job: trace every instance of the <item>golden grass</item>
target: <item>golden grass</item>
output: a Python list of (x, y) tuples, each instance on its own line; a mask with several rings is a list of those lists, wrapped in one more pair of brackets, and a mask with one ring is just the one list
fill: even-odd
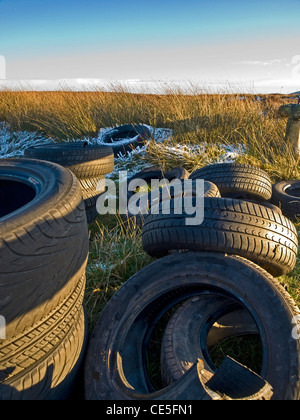
[(144, 251), (142, 245), (141, 230), (136, 230), (133, 226), (125, 227), (121, 221), (120, 216), (116, 215), (110, 215), (106, 216), (99, 216), (92, 226), (90, 232), (90, 248), (89, 259), (87, 267), (87, 284), (85, 298), (85, 303), (88, 315), (90, 329), (92, 329), (100, 314), (110, 299), (123, 283), (142, 268), (150, 263), (152, 260)]
[(162, 94), (131, 94), (121, 86), (112, 86), (109, 93), (100, 91), (86, 92), (61, 91), (55, 92), (34, 92), (12, 91), (0, 92), (0, 121), (6, 121), (13, 130), (24, 130), (40, 132), (44, 135), (57, 141), (67, 141), (71, 139), (90, 138), (97, 136), (100, 128), (132, 123), (142, 123), (157, 127), (171, 128), (173, 132), (173, 144), (206, 145), (208, 159), (202, 159), (200, 155), (184, 156), (179, 158), (162, 150), (161, 145), (149, 147), (149, 160), (155, 164), (161, 164), (167, 167), (177, 163), (191, 170), (208, 163), (221, 153), (220, 145), (242, 145), (247, 152), (240, 160), (260, 166), (268, 172), (274, 181), (281, 178), (299, 178), (299, 159), (295, 158), (284, 141), (287, 120), (278, 116), (278, 107), (285, 103), (295, 102), (295, 96), (267, 95), (260, 95), (260, 100), (253, 94), (203, 94), (199, 87), (190, 85), (188, 93), (169, 85)]
[[(36, 131), (56, 141), (96, 137), (101, 128), (132, 123), (148, 124), (154, 127), (165, 127), (173, 130), (173, 139), (162, 143), (151, 142), (142, 158), (136, 155), (135, 159), (145, 159), (147, 163), (162, 167), (165, 171), (177, 166), (182, 166), (191, 171), (220, 159), (224, 153), (224, 146), (239, 146), (246, 152), (238, 157), (238, 161), (259, 166), (268, 172), (273, 182), (279, 179), (300, 179), (300, 163), (284, 140), (287, 120), (279, 117), (277, 112), (280, 105), (296, 101), (295, 96), (267, 95), (260, 95), (260, 101), (255, 95), (245, 94), (204, 94), (198, 86), (190, 86), (188, 93), (169, 85), (164, 92), (155, 95), (145, 94), (131, 94), (121, 86), (112, 86), (110, 93), (98, 91), (90, 92), (22, 92), (12, 91), (0, 92), (0, 122), (4, 121), (15, 131), (21, 130)], [(90, 227), (90, 253), (87, 271), (87, 284), (85, 300), (90, 327), (92, 328), (106, 304), (118, 288), (130, 277), (151, 261), (150, 257), (143, 251), (140, 232), (125, 228), (114, 216), (99, 216), (97, 222)], [(300, 266), (299, 261), (292, 273), (279, 279), (295, 299), (296, 303), (300, 306)]]
[(60, 91), (56, 92), (36, 92), (8, 91), (0, 92), (0, 120), (8, 122), (15, 129), (31, 128), (40, 130), (47, 135), (56, 137), (64, 140), (84, 136), (95, 135), (99, 128), (115, 125), (138, 122), (142, 122), (150, 125), (173, 128), (177, 136), (184, 136), (183, 140), (193, 138), (196, 132), (197, 138), (206, 141), (212, 138), (216, 141), (229, 139), (239, 141), (241, 135), (245, 134), (245, 127), (255, 124), (256, 131), (267, 121), (261, 113), (268, 113), (268, 118), (274, 119), (275, 112), (279, 105), (293, 100), (294, 98), (284, 98), (279, 95), (264, 95), (264, 101), (257, 101), (255, 95), (209, 94), (199, 94), (196, 86), (191, 88), (190, 94), (186, 94), (178, 89), (167, 87), (165, 94), (132, 94), (118, 86), (112, 87), (113, 92), (108, 93), (99, 91), (87, 92)]

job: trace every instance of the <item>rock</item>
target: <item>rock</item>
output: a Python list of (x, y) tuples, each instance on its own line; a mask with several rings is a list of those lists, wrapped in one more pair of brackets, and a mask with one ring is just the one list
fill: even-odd
[(283, 117), (288, 117), (285, 140), (289, 144), (290, 144), (293, 150), (296, 154), (300, 154), (300, 104), (287, 104), (289, 105), (284, 105), (279, 108), (279, 115)]
[(284, 105), (279, 108), (279, 115), (283, 117), (287, 117), (292, 119), (295, 120), (300, 120), (300, 104), (287, 104), (289, 105)]
[(286, 141), (290, 144), (297, 154), (300, 154), (300, 120), (295, 120), (290, 118), (288, 121), (287, 125), (286, 134)]

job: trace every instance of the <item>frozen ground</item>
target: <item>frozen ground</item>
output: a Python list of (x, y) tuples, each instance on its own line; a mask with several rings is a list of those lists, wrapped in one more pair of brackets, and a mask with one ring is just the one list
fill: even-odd
[(25, 149), (31, 146), (36, 145), (51, 143), (51, 140), (39, 134), (34, 132), (22, 131), (14, 131), (10, 130), (9, 126), (4, 122), (0, 122), (0, 158), (8, 158), (19, 157), (23, 156)]
[[(0, 122), (0, 158), (7, 158), (20, 157), (24, 155), (24, 150), (29, 147), (39, 145), (52, 143), (55, 141), (35, 132), (21, 131), (13, 131), (6, 122)], [(172, 130), (162, 128), (154, 129), (150, 126), (146, 126), (150, 129), (153, 138), (159, 142), (166, 140), (172, 136)], [(113, 127), (108, 127), (100, 130), (98, 136), (92, 139), (82, 138), (84, 139), (74, 139), (69, 141), (87, 141), (92, 144), (102, 144), (102, 135)], [(141, 153), (145, 148), (145, 147), (136, 149), (135, 153)], [(119, 159), (121, 161), (129, 157), (120, 154)]]
[[(10, 158), (23, 157), (25, 149), (31, 146), (52, 143), (54, 141), (37, 133), (25, 131), (12, 131), (5, 122), (0, 122), (0, 158)], [(174, 146), (174, 142), (169, 142), (172, 138), (172, 130), (164, 128), (155, 128), (147, 126), (151, 132), (153, 139), (158, 143), (163, 143), (164, 151), (176, 156), (188, 155), (204, 153), (207, 146), (205, 143), (194, 145), (178, 144)], [(115, 178), (120, 170), (127, 170), (129, 176), (143, 169), (147, 164), (146, 155), (148, 143), (125, 154), (119, 154), (115, 159), (115, 167), (113, 172), (107, 176)], [(221, 162), (227, 162), (234, 161), (239, 155), (245, 152), (242, 146), (236, 147), (225, 145), (218, 145), (223, 152), (219, 160)], [(103, 135), (113, 127), (107, 127), (100, 130), (97, 137), (90, 139), (73, 139), (73, 141), (85, 140), (92, 144), (102, 144)]]

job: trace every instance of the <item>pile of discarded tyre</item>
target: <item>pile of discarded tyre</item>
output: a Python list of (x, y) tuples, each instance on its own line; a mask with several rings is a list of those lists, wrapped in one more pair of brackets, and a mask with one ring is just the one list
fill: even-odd
[(108, 145), (92, 145), (85, 142), (72, 142), (68, 143), (60, 143), (45, 145), (33, 146), (25, 150), (24, 155), (25, 158), (49, 161), (60, 165), (70, 170), (76, 176), (79, 181), (84, 201), (88, 223), (92, 223), (98, 215), (96, 208), (96, 203), (99, 196), (104, 191), (105, 187), (101, 182), (107, 174), (111, 173), (114, 168), (114, 152), (112, 147)]
[[(268, 175), (260, 169), (246, 165), (232, 164), (209, 165), (190, 174), (181, 168), (176, 168), (164, 175), (160, 168), (153, 168), (134, 175), (134, 178), (154, 179), (205, 179), (204, 222), (198, 225), (186, 225), (186, 213), (177, 214), (172, 203), (169, 214), (159, 211), (144, 218), (139, 215), (125, 215), (124, 221), (133, 220), (142, 229), (144, 250), (156, 260), (129, 279), (112, 298), (102, 313), (89, 340), (84, 301), (89, 240), (88, 223), (96, 218), (95, 203), (101, 191), (98, 182), (113, 170), (115, 149), (107, 144), (94, 146), (83, 142), (41, 146), (27, 149), (24, 159), (0, 159), (0, 321), (5, 320), (5, 328), (0, 324), (0, 400), (56, 400), (73, 398), (83, 374), (85, 399), (95, 400), (197, 400), (248, 399), (300, 400), (300, 344), (297, 325), (300, 312), (290, 295), (275, 278), (293, 271), (298, 253), (297, 231), (292, 221), (300, 214), (299, 207), (298, 181), (282, 181), (272, 186)], [(262, 347), (261, 368), (259, 374), (229, 356), (217, 368), (210, 357), (211, 349), (224, 339), (247, 334), (258, 335)], [(159, 389), (153, 385), (148, 372), (148, 349), (153, 331), (166, 314), (170, 314), (162, 339), (160, 364), (163, 387)], [(107, 140), (118, 144), (118, 138)], [(162, 202), (157, 204), (159, 210), (164, 206)]]
[[(143, 249), (156, 260), (131, 277), (116, 293), (101, 314), (90, 341), (85, 366), (85, 399), (90, 400), (260, 400), (300, 400), (300, 343), (297, 325), (300, 312), (290, 295), (276, 278), (293, 270), (298, 252), (298, 237), (294, 224), (284, 215), (281, 209), (272, 203), (272, 186), (268, 175), (259, 168), (234, 163), (209, 165), (190, 174), (189, 179), (202, 179), (217, 186), (215, 196), (204, 197), (204, 222), (196, 226), (185, 224), (188, 213), (176, 214), (172, 205), (170, 214), (165, 214), (161, 211), (146, 216), (142, 224)], [(211, 358), (210, 350), (225, 338), (256, 333), (261, 343), (261, 369), (257, 373), (230, 357), (226, 357), (220, 366), (216, 367)], [(148, 372), (148, 356), (147, 351), (154, 329), (168, 312), (170, 316), (162, 338), (160, 367), (163, 387), (159, 389), (153, 385)], [(164, 203), (159, 203), (160, 211)]]
[(26, 158), (0, 160), (0, 186), (1, 196), (0, 219), (0, 313), (2, 322), (0, 327), (0, 400), (59, 400), (73, 397), (79, 391), (78, 383), (82, 370), (88, 339), (88, 329), (84, 303), (86, 280), (86, 270), (89, 248), (89, 236), (88, 225), (96, 216), (96, 200), (100, 193), (96, 185), (114, 168), (114, 153), (109, 145), (92, 146), (82, 142), (63, 144), (53, 144), (30, 148), (25, 153)]
[(5, 322), (5, 336), (0, 336), (0, 400), (32, 399), (60, 399), (71, 394), (82, 361), (87, 338), (86, 319), (83, 304), (83, 297), (85, 289), (85, 272), (89, 247), (86, 215), (79, 183), (73, 173), (58, 165), (47, 162), (25, 159), (2, 159), (0, 163), (0, 180), (1, 200), (0, 221), (0, 312)]
[(145, 142), (151, 134), (147, 127), (140, 125), (127, 125), (107, 131), (103, 144), (92, 145), (85, 141), (79, 142), (51, 144), (29, 147), (24, 154), (24, 159), (0, 159), (0, 361), (0, 400), (56, 400), (72, 398), (81, 392), (80, 380), (88, 341), (88, 329), (84, 303), (86, 280), (86, 270), (89, 248), (89, 236), (88, 225), (97, 218), (96, 201), (104, 189), (103, 178), (113, 170), (115, 156)]

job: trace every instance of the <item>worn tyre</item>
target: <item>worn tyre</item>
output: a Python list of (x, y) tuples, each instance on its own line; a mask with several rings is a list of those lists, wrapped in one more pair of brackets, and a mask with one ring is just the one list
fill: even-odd
[[(183, 254), (167, 256), (148, 265), (128, 280), (115, 294), (102, 313), (96, 325), (89, 344), (85, 367), (85, 396), (87, 400), (154, 399), (170, 399), (168, 394), (173, 388), (153, 389), (146, 366), (146, 352), (153, 328), (170, 308), (186, 299), (209, 292), (224, 296), (247, 309), (257, 324), (263, 349), (261, 376), (274, 388), (274, 400), (299, 400), (300, 348), (299, 338), (293, 339), (292, 332), (295, 327), (294, 317), (299, 315), (299, 310), (284, 288), (266, 272), (254, 264), (240, 257), (208, 252), (198, 253), (188, 252)], [(186, 391), (173, 395), (173, 399), (198, 399), (202, 396), (193, 388), (197, 385), (188, 386), (188, 372), (179, 384)]]
[(109, 130), (102, 135), (101, 140), (102, 142), (111, 146), (114, 152), (114, 155), (117, 156), (121, 153), (122, 154), (129, 152), (136, 148), (136, 147), (141, 146), (147, 141), (151, 139), (151, 133), (148, 127), (144, 125), (140, 124), (129, 124), (117, 127), (116, 127)]
[[(138, 172), (131, 176), (128, 180), (128, 185), (133, 181), (141, 179), (147, 183), (150, 189), (152, 179), (160, 181), (164, 178), (162, 169), (158, 167), (148, 167)], [(143, 225), (145, 215), (141, 212), (137, 214), (132, 214), (129, 209), (126, 214), (122, 214), (121, 216), (124, 223), (129, 226), (141, 228)], [(128, 204), (131, 198), (135, 193), (135, 191), (131, 191), (127, 190), (127, 197), (124, 198)], [(147, 191), (144, 192), (147, 194), (148, 203), (149, 201), (149, 196)], [(147, 206), (147, 211), (149, 210), (149, 206)]]
[(170, 170), (165, 174), (164, 178), (168, 180), (169, 181), (171, 181), (175, 179), (188, 179), (190, 175), (190, 174), (185, 168), (181, 167), (177, 167)]
[(163, 336), (161, 351), (161, 369), (163, 382), (167, 385), (180, 379), (189, 369), (199, 357), (202, 360), (207, 371), (213, 372), (214, 367), (211, 361), (209, 351), (224, 340), (228, 338), (240, 335), (258, 334), (258, 330), (255, 322), (248, 311), (231, 299), (213, 294), (207, 294), (204, 296), (198, 296), (188, 300), (177, 310), (168, 323)]
[(272, 189), (273, 190), (271, 202), (276, 205), (280, 207), (283, 214), (290, 219), (294, 221), (298, 221), (300, 217), (300, 180), (283, 180), (273, 184)]
[(72, 397), (78, 388), (79, 382), (79, 375), (81, 375), (88, 339), (87, 317), (82, 304), (85, 290), (85, 275), (83, 275), (76, 289), (68, 296), (50, 313), (23, 333), (3, 342), (0, 348), (0, 400), (65, 400)]
[[(191, 217), (184, 213), (184, 201), (182, 205), (183, 214), (174, 214), (174, 203), (171, 203), (170, 214), (149, 214), (145, 219), (143, 230), (143, 248), (151, 257), (161, 257), (175, 250), (216, 251), (239, 255), (255, 262), (275, 276), (280, 276), (289, 272), (295, 267), (298, 250), (298, 236), (294, 225), (283, 215), (264, 206), (245, 201), (226, 198), (218, 198), (210, 197), (204, 199), (204, 222), (195, 226), (186, 224), (186, 218)], [(197, 202), (193, 198), (193, 209)]]
[[(151, 193), (146, 193), (145, 199), (147, 200), (147, 205), (141, 209), (140, 213), (135, 215), (128, 211), (126, 215), (122, 215), (123, 221), (128, 224), (139, 228), (143, 227), (145, 217), (150, 213), (151, 205), (155, 206), (163, 201), (164, 197), (169, 198), (188, 196), (188, 194), (184, 192), (184, 180), (188, 179), (188, 172), (183, 168), (175, 168), (164, 175), (160, 167), (150, 167), (133, 175), (128, 181), (128, 185), (132, 180), (141, 179), (147, 182), (150, 188), (151, 184), (151, 180), (156, 180), (161, 181), (164, 179), (171, 184), (178, 179), (182, 182), (179, 194), (176, 189), (166, 187), (167, 192), (164, 196), (161, 189), (158, 196), (153, 202), (151, 198)], [(216, 185), (208, 181), (204, 181), (204, 197), (221, 197), (220, 193)], [(191, 194), (196, 197), (196, 181), (193, 182)], [(134, 191), (128, 191), (127, 198), (127, 204), (134, 193)]]
[(61, 143), (33, 146), (25, 150), (23, 157), (48, 161), (59, 164), (71, 170), (75, 174), (77, 178), (82, 179), (96, 177), (110, 173), (111, 173), (114, 167), (114, 155), (111, 147), (107, 145), (90, 145), (83, 142), (72, 142), (68, 143)]
[(112, 172), (114, 165), (114, 156), (112, 148), (106, 145), (90, 145), (85, 142), (72, 142), (65, 143), (36, 146), (31, 147), (26, 150), (24, 155), (29, 158), (41, 159), (59, 164), (71, 170), (79, 180), (86, 210), (87, 218), (87, 223), (92, 223), (98, 215), (96, 210), (95, 203), (101, 191), (97, 191), (97, 185), (100, 180), (104, 178), (106, 174)]
[[(5, 199), (4, 204), (1, 208), (0, 239), (0, 313), (5, 317), (7, 325), (6, 332), (8, 339), (31, 326), (45, 314), (52, 310), (68, 293), (76, 287), (77, 283), (85, 271), (89, 245), (85, 211), (78, 181), (71, 172), (58, 165), (47, 162), (25, 159), (2, 159), (0, 163), (0, 189), (5, 191)], [(20, 200), (24, 201), (22, 206)]]
[[(2, 159), (0, 163), (0, 185), (1, 195), (4, 199), (1, 207), (0, 230), (0, 311), (6, 322), (6, 338), (0, 341), (0, 377), (1, 398), (30, 398), (35, 389), (40, 398), (51, 398), (53, 384), (58, 379), (47, 377), (47, 382), (40, 388), (38, 384), (41, 380), (45, 365), (45, 357), (52, 357), (54, 349), (63, 341), (67, 340), (63, 327), (68, 316), (68, 329), (77, 322), (79, 311), (82, 306), (85, 283), (85, 272), (88, 254), (88, 234), (85, 210), (78, 180), (72, 172), (59, 165), (48, 162), (29, 159)], [(62, 393), (58, 391), (56, 395), (63, 399), (66, 394), (65, 377), (74, 378), (79, 353), (73, 354), (69, 347), (70, 363), (66, 367), (58, 382)], [(75, 348), (83, 346), (82, 336)], [(52, 367), (57, 372), (57, 366)], [(60, 359), (57, 353), (56, 360)], [(67, 380), (70, 388), (71, 383)]]
[(206, 166), (193, 172), (190, 176), (191, 179), (201, 178), (215, 183), (219, 189), (222, 197), (226, 197), (242, 199), (254, 199), (262, 201), (270, 199), (272, 194), (272, 186), (271, 181), (267, 173), (259, 168), (244, 164), (232, 163), (220, 163)]

